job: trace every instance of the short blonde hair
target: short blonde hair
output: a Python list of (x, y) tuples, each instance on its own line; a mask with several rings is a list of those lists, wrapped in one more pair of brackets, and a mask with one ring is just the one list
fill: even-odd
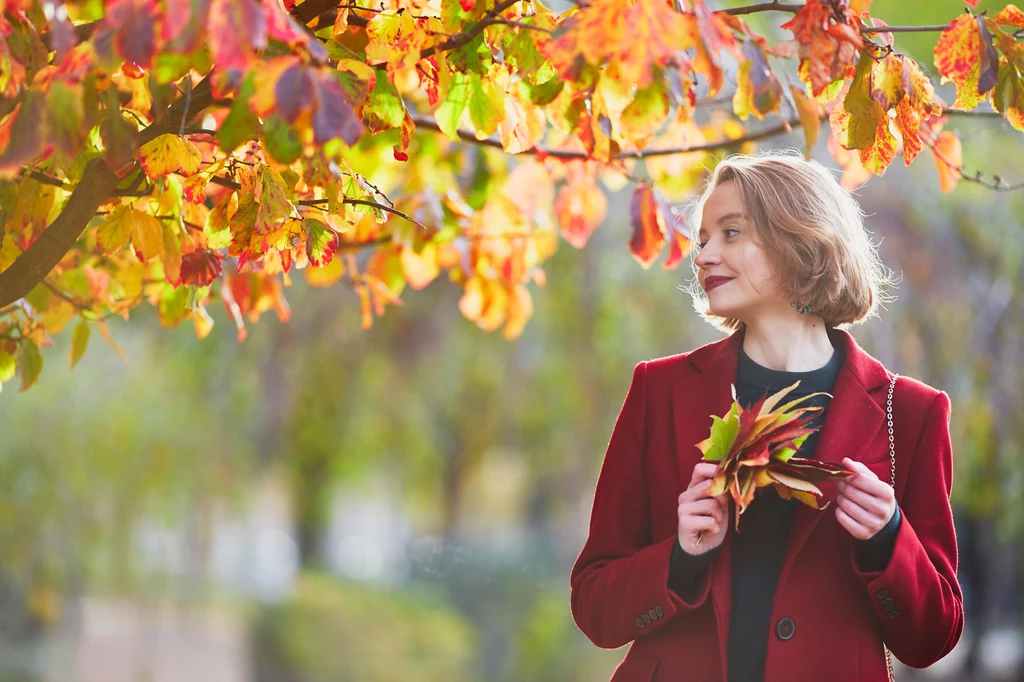
[[(777, 276), (779, 289), (802, 304), (811, 306), (812, 313), (822, 318), (827, 327), (848, 327), (866, 320), (877, 313), (878, 304), (894, 300), (886, 290), (896, 283), (891, 272), (882, 262), (864, 226), (862, 210), (850, 192), (839, 185), (827, 168), (795, 151), (775, 151), (756, 155), (734, 155), (722, 160), (716, 167), (705, 189), (695, 202), (689, 222), (696, 243), (705, 201), (716, 187), (723, 182), (735, 182), (744, 203), (744, 209), (755, 229), (756, 243), (765, 250)], [(721, 317), (710, 312), (707, 299), (696, 278), (695, 249), (691, 257), (694, 279), (686, 290), (692, 295), (695, 309), (705, 320), (722, 331), (733, 332), (743, 324), (739, 319)]]

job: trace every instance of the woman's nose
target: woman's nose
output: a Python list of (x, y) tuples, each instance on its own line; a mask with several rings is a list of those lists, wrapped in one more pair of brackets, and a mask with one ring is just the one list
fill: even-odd
[(703, 248), (700, 248), (695, 258), (695, 263), (697, 266), (702, 268), (719, 262), (719, 257), (716, 250), (711, 241), (708, 241)]

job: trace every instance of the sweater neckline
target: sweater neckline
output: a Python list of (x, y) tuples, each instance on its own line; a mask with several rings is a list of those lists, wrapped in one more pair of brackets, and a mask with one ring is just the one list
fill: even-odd
[(837, 346), (827, 364), (818, 369), (806, 371), (789, 371), (772, 369), (759, 364), (750, 358), (740, 346), (737, 380), (762, 390), (767, 388), (770, 394), (787, 387), (798, 381), (801, 383), (794, 391), (796, 395), (822, 391), (828, 392), (832, 389), (844, 362), (843, 350)]

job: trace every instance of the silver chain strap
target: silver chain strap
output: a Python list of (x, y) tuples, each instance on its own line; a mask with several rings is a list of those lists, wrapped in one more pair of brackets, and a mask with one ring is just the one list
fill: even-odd
[[(894, 388), (898, 374), (894, 373), (891, 379), (889, 387), (887, 403), (887, 415), (891, 472), (891, 485), (895, 492), (895, 447), (892, 408)], [(891, 653), (887, 646), (884, 645), (888, 672), (888, 678), (889, 682), (895, 682), (895, 677)]]

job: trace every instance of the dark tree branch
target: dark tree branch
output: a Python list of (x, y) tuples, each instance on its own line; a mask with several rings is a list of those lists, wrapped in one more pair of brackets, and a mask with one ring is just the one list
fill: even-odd
[[(60, 214), (18, 258), (7, 269), (0, 273), (0, 309), (25, 296), (48, 275), (78, 239), (101, 204), (114, 193), (121, 179), (108, 168), (102, 157), (89, 162)], [(140, 146), (165, 133), (175, 132), (186, 109), (185, 98), (179, 98), (168, 107), (156, 121), (139, 134)], [(189, 118), (194, 119), (213, 101), (209, 78), (205, 78), (193, 88), (188, 107)]]
[(775, 1), (722, 10), (725, 14), (736, 16), (769, 11), (778, 11), (796, 13), (800, 11), (804, 6), (804, 4), (786, 4)]
[(483, 18), (463, 32), (455, 35), (450, 39), (436, 46), (430, 47), (421, 51), (420, 58), (425, 59), (438, 52), (456, 49), (469, 43), (488, 26), (503, 19), (499, 16), (502, 12), (521, 0), (503, 0), (498, 3)]

